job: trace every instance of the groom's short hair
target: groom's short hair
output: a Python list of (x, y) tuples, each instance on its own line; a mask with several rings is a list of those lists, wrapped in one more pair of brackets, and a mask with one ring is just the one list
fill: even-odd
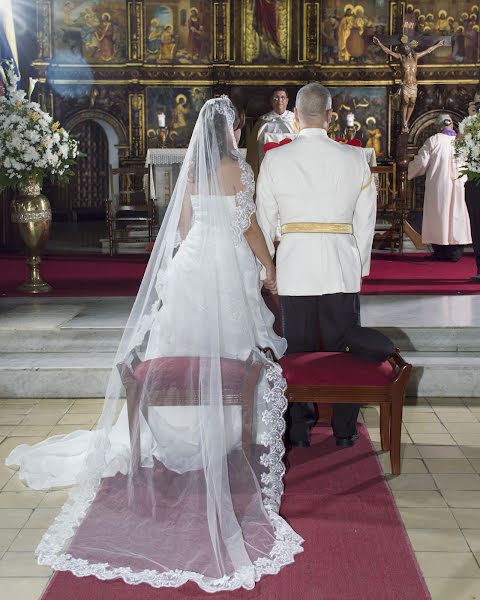
[(306, 120), (314, 120), (318, 118), (324, 117), (325, 113), (332, 108), (332, 102), (331, 95), (328, 89), (319, 83), (313, 82), (302, 87), (298, 92), (296, 98), (296, 107), (301, 116)]

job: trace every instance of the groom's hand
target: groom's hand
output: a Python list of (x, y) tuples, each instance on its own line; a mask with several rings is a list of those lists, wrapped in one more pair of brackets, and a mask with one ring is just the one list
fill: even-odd
[(275, 267), (272, 266), (266, 269), (266, 277), (263, 283), (264, 287), (268, 290), (273, 294), (278, 294), (277, 287), (276, 274)]

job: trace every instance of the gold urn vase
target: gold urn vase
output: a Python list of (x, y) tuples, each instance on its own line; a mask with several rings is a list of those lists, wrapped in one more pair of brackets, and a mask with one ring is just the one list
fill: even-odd
[(48, 240), (51, 221), (51, 210), (48, 198), (41, 193), (41, 184), (38, 180), (32, 179), (19, 188), (19, 193), (12, 202), (11, 209), (11, 221), (16, 224), (27, 255), (27, 263), (30, 272), (27, 280), (17, 290), (34, 294), (47, 292), (51, 290), (51, 286), (42, 279), (40, 272), (41, 254)]

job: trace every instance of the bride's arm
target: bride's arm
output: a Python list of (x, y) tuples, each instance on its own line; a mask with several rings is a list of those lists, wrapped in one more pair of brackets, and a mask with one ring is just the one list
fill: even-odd
[(276, 274), (275, 267), (262, 232), (258, 224), (255, 214), (251, 215), (251, 223), (249, 228), (244, 232), (244, 236), (253, 253), (266, 269), (266, 277), (262, 284), (272, 293), (276, 295), (277, 291)]

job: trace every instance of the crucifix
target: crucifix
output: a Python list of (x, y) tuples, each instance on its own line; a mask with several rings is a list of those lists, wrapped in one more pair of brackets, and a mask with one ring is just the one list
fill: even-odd
[[(402, 120), (402, 132), (409, 132), (409, 121), (414, 109), (415, 104), (417, 97), (417, 76), (418, 60), (424, 56), (433, 52), (440, 47), (446, 45), (451, 45), (451, 36), (418, 36), (416, 40), (412, 39), (415, 28), (415, 19), (412, 12), (406, 13), (402, 28), (402, 36), (384, 36), (380, 39), (373, 36), (373, 43), (377, 45), (388, 55), (400, 61), (402, 82), (401, 83), (402, 105), (401, 104)], [(425, 50), (418, 52), (414, 49), (420, 45), (426, 45), (430, 44)], [(393, 51), (386, 46), (392, 46), (396, 45), (396, 51)]]

